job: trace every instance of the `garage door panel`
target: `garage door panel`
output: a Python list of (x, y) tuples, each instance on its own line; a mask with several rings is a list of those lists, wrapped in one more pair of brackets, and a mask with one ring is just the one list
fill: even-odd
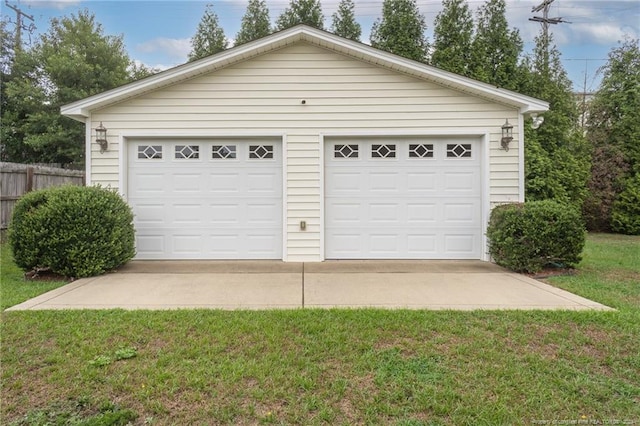
[(202, 191), (203, 173), (175, 173), (172, 175), (168, 176), (171, 180), (173, 188), (173, 191), (179, 194), (191, 194), (198, 193)]
[(202, 234), (192, 233), (181, 233), (183, 232), (172, 235), (171, 241), (174, 253), (182, 255), (191, 256), (199, 255), (202, 251), (203, 239)]
[[(373, 140), (358, 140), (328, 141), (325, 150), (325, 258), (333, 258), (404, 258), (408, 259), (449, 258), (481, 258), (481, 219), (482, 213), (480, 147), (479, 140), (441, 141), (421, 141), (408, 139), (389, 142), (395, 149), (393, 158), (382, 158), (372, 156), (386, 142)], [(359, 157), (334, 159), (333, 154), (335, 145), (358, 145)]]
[(337, 195), (347, 195), (352, 193), (356, 194), (360, 192), (362, 185), (362, 173), (350, 171), (349, 172), (340, 170), (336, 170), (329, 180), (327, 182), (327, 193), (331, 193)]
[(422, 192), (433, 192), (437, 190), (437, 174), (434, 172), (428, 172), (411, 172), (407, 173), (407, 190), (409, 193)]
[(474, 233), (464, 234), (457, 234), (449, 233), (444, 236), (444, 242), (445, 252), (451, 254), (459, 254), (472, 256), (476, 252), (477, 246), (477, 237)]
[(388, 172), (384, 173), (376, 172), (370, 172), (368, 178), (369, 187), (369, 191), (373, 193), (380, 192), (388, 193), (389, 191), (394, 192), (398, 189), (398, 172)]
[(402, 236), (395, 233), (380, 233), (373, 231), (369, 237), (369, 245), (371, 248), (371, 252), (375, 257), (384, 256), (382, 257), (393, 256), (400, 250), (400, 240)]
[(280, 192), (278, 185), (281, 185), (281, 171), (279, 176), (275, 172), (267, 173), (249, 172), (247, 175), (246, 191), (250, 194), (254, 193), (261, 194), (267, 193), (272, 194)]
[(138, 253), (145, 253), (151, 256), (161, 256), (166, 252), (165, 236), (161, 234), (151, 234), (141, 235), (137, 234), (136, 237), (136, 248)]
[(444, 172), (444, 185), (443, 189), (446, 191), (467, 191), (472, 194), (477, 192), (479, 188), (479, 173), (458, 171)]
[(458, 223), (464, 223), (479, 226), (477, 213), (479, 208), (478, 202), (446, 202), (444, 205), (444, 212), (443, 223), (447, 224)]
[(246, 210), (247, 223), (258, 225), (267, 225), (267, 227), (272, 227), (276, 225), (278, 221), (275, 219), (280, 214), (281, 206), (278, 204), (271, 202), (264, 202), (248, 202), (246, 205)]
[(371, 203), (368, 205), (369, 209), (369, 213), (368, 217), (370, 222), (376, 224), (380, 224), (397, 223), (403, 215), (402, 216), (400, 212), (401, 208), (398, 204), (394, 203)]
[(209, 186), (209, 193), (219, 194), (238, 193), (240, 184), (240, 173), (234, 172), (218, 172), (214, 173), (209, 174), (210, 181)]
[(436, 254), (437, 240), (437, 234), (413, 234), (407, 236), (407, 252), (410, 258), (425, 258)]
[[(170, 141), (152, 142), (129, 141), (128, 199), (135, 215), (137, 259), (282, 259), (282, 178), (281, 149), (279, 143), (257, 143), (249, 141), (232, 141), (228, 143), (198, 140), (184, 143)], [(270, 147), (273, 158), (250, 158), (249, 145)], [(138, 157), (140, 146), (152, 154), (161, 149), (164, 158)], [(191, 154), (191, 158), (175, 158), (185, 154), (185, 146), (198, 147), (198, 157)], [(266, 150), (258, 150), (256, 155), (270, 155)], [(149, 150), (147, 146), (154, 146), (157, 151)], [(179, 145), (182, 151), (175, 149)]]
[(337, 224), (343, 224), (356, 223), (362, 220), (361, 205), (360, 203), (352, 202), (328, 202), (329, 210), (332, 214), (331, 215), (331, 220)]
[(209, 219), (210, 223), (215, 226), (236, 224), (240, 223), (240, 208), (237, 203), (231, 204), (215, 203), (217, 204), (209, 204), (209, 210), (210, 214)]
[(408, 203), (407, 208), (407, 224), (410, 225), (435, 224), (437, 220), (437, 205), (434, 203)]
[(137, 182), (135, 189), (131, 194), (132, 196), (139, 195), (151, 194), (155, 195), (163, 192), (167, 182), (163, 173), (147, 172), (140, 171), (134, 174)]

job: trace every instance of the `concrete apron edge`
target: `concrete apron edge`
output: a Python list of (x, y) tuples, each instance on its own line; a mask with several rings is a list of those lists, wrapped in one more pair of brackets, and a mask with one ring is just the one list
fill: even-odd
[[(318, 300), (314, 301), (305, 294), (310, 290), (304, 287), (304, 275), (315, 276), (332, 275), (323, 273), (310, 273), (303, 270), (296, 274), (266, 273), (265, 277), (270, 276), (274, 278), (278, 275), (300, 275), (300, 283), (295, 279), (289, 284), (292, 289), (295, 285), (300, 296), (300, 286), (302, 286), (302, 298), (295, 303), (290, 299), (276, 302), (263, 300), (259, 301), (254, 300), (250, 303), (242, 303), (237, 300), (217, 300), (210, 303), (173, 303), (169, 300), (165, 303), (160, 303), (156, 300), (131, 300), (130, 302), (117, 304), (99, 303), (89, 299), (84, 303), (65, 303), (64, 296), (69, 294), (93, 283), (104, 286), (110, 280), (118, 280), (119, 274), (110, 274), (78, 280), (9, 308), (5, 311), (61, 309), (131, 309), (154, 310), (201, 309), (244, 310), (269, 309), (296, 309), (300, 308), (319, 309), (395, 309), (456, 310), (566, 310), (570, 311), (583, 310), (614, 311), (616, 310), (520, 274), (508, 272), (494, 272), (493, 274), (506, 276), (532, 286), (539, 290), (569, 302), (570, 304), (549, 305), (527, 304), (512, 305), (501, 303), (448, 303), (444, 299), (441, 304), (434, 300), (427, 303), (396, 302), (392, 303), (364, 301), (357, 302), (346, 300), (335, 300), (324, 304)], [(191, 276), (198, 275), (202, 277), (213, 275), (209, 273), (183, 274), (177, 273), (141, 273), (152, 279), (154, 275), (175, 278), (181, 275)], [(371, 273), (361, 275), (384, 275), (385, 283), (389, 278), (389, 273)], [(228, 273), (219, 275), (239, 276), (242, 272)], [(397, 274), (402, 276), (422, 274), (412, 272)], [(127, 273), (130, 279), (138, 273)], [(256, 273), (251, 273), (252, 281), (256, 279)], [(178, 280), (171, 285), (181, 285)], [(468, 272), (463, 275), (476, 275)], [(486, 277), (491, 274), (481, 273)], [(347, 274), (353, 276), (358, 274)]]

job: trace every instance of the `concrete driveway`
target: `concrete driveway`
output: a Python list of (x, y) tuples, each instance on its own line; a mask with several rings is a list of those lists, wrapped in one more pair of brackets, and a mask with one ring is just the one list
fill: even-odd
[(183, 309), (202, 308), (225, 309), (320, 308), (362, 308), (366, 307), (387, 308), (468, 310), (480, 309), (611, 310), (608, 307), (519, 274), (512, 273), (491, 263), (479, 261), (328, 261), (320, 263), (286, 263), (278, 261), (132, 261), (117, 272), (79, 280), (8, 309), (13, 310), (78, 309)]

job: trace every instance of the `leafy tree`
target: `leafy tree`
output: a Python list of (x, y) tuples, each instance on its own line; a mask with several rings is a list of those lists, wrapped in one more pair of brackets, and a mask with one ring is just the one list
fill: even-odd
[(589, 139), (593, 145), (608, 144), (618, 146), (625, 155), (625, 160), (630, 168), (629, 176), (640, 171), (640, 106), (640, 56), (639, 39), (625, 41), (609, 53), (608, 61), (602, 69), (603, 77), (600, 87), (595, 94), (589, 108), (588, 129)]
[(384, 0), (383, 4), (382, 17), (375, 22), (371, 32), (370, 41), (372, 46), (413, 60), (425, 62), (427, 58), (428, 44), (425, 33), (427, 27), (424, 16), (420, 13), (415, 0)]
[(101, 24), (96, 22), (94, 15), (85, 10), (73, 16), (52, 19), (50, 27), (31, 50), (18, 52), (11, 67), (11, 76), (5, 87), (6, 104), (2, 116), (3, 159), (10, 161), (54, 163), (81, 166), (84, 162), (84, 150), (85, 128), (83, 124), (59, 115), (60, 106), (118, 86), (130, 81), (129, 69), (131, 62), (125, 51), (122, 37), (105, 36)]
[(320, 0), (290, 0), (289, 7), (277, 18), (276, 26), (278, 30), (283, 30), (299, 24), (305, 24), (320, 29), (324, 29), (324, 17), (321, 6)]
[(431, 64), (448, 71), (467, 76), (471, 75), (469, 68), (471, 58), (473, 34), (473, 18), (469, 7), (466, 0), (443, 0), (444, 9), (437, 15), (435, 22), (434, 31), (433, 53), (431, 57)]
[(517, 75), (520, 69), (518, 65), (519, 58), (522, 51), (523, 44), (518, 31), (509, 29), (505, 14), (506, 5), (504, 0), (489, 0), (479, 9), (475, 35), (472, 44), (472, 50), (470, 70), (473, 78), (504, 88), (516, 90), (518, 81)]
[(242, 19), (241, 28), (236, 36), (235, 41), (236, 46), (264, 37), (270, 34), (271, 32), (269, 13), (265, 0), (249, 0), (247, 9)]
[(525, 176), (526, 200), (553, 199), (574, 205), (580, 208), (587, 194), (586, 184), (588, 179), (589, 157), (584, 137), (578, 127), (578, 109), (572, 94), (572, 84), (561, 62), (560, 55), (551, 36), (545, 37), (544, 33), (537, 37), (533, 56), (525, 60), (525, 67), (529, 70), (526, 78), (520, 79), (520, 91), (526, 94), (549, 102), (551, 108), (544, 115), (544, 124), (534, 131), (528, 123), (525, 128)]
[(226, 49), (229, 44), (225, 36), (223, 28), (220, 26), (218, 16), (214, 11), (212, 5), (208, 4), (205, 9), (204, 15), (199, 23), (195, 34), (191, 41), (192, 50), (189, 55), (189, 61), (194, 61), (217, 53)]
[[(621, 45), (610, 52), (608, 61), (603, 68), (603, 78), (601, 84), (589, 106), (587, 124), (587, 138), (592, 150), (593, 159), (589, 183), (590, 192), (583, 208), (588, 227), (593, 230), (606, 231), (611, 229), (614, 202), (624, 193), (628, 195), (632, 191), (628, 188), (635, 183), (633, 176), (640, 172), (640, 89), (640, 52), (638, 40), (624, 40)], [(615, 230), (622, 231), (619, 212), (617, 212)]]
[(355, 17), (353, 0), (341, 0), (336, 11), (332, 16), (333, 21), (332, 26), (332, 32), (337, 35), (346, 38), (357, 41), (360, 41), (361, 31), (362, 33), (360, 24), (356, 22)]

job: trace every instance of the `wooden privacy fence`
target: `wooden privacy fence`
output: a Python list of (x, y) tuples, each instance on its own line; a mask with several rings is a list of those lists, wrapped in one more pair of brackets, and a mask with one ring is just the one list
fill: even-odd
[(0, 229), (6, 229), (10, 221), (14, 206), (18, 199), (26, 193), (31, 191), (60, 185), (69, 184), (81, 186), (85, 186), (85, 173), (81, 171), (14, 163), (0, 162), (0, 202), (1, 216)]

